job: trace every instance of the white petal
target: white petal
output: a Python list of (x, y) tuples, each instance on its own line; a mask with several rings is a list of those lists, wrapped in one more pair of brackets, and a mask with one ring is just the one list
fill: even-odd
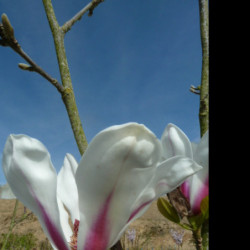
[[(134, 123), (128, 123), (128, 124), (110, 127), (99, 133), (92, 141), (89, 145), (80, 163), (76, 172), (76, 180), (79, 196), (80, 218), (80, 224), (78, 240), (78, 249), (95, 249), (104, 250), (112, 244), (129, 220), (133, 207), (134, 203), (151, 180), (157, 163), (159, 162), (161, 155), (161, 145), (153, 133), (144, 126)], [(82, 217), (86, 223), (82, 224)]]
[(44, 231), (52, 243), (59, 249), (68, 249), (68, 247), (62, 232), (60, 225), (59, 213), (56, 194), (57, 180), (56, 172), (52, 165), (48, 151), (40, 141), (25, 135), (10, 135), (8, 138), (4, 149), (2, 165), (7, 180), (15, 196), (28, 208), (35, 213), (39, 220)]
[[(208, 168), (208, 153), (209, 140), (208, 142), (209, 136), (209, 131), (207, 131), (202, 137), (200, 142), (196, 148), (194, 155), (194, 158), (196, 162), (204, 167), (204, 168)], [(208, 169), (207, 170), (208, 172)]]
[(152, 201), (173, 190), (180, 185), (186, 179), (190, 176), (194, 174), (202, 169), (202, 167), (192, 160), (192, 159), (180, 156), (176, 156), (169, 159), (161, 163), (155, 170), (153, 174), (153, 177), (146, 187), (144, 189), (140, 196), (133, 206), (133, 211), (130, 218), (132, 221), (140, 216), (144, 213), (137, 213), (143, 208), (148, 208)]
[(62, 230), (63, 230), (64, 236), (67, 242), (70, 242), (71, 240), (70, 238), (73, 234), (73, 232), (70, 226), (69, 221), (69, 215), (67, 211), (65, 210), (64, 205), (60, 198), (58, 197), (57, 196), (57, 201), (59, 209), (60, 217), (60, 222)]
[(170, 158), (162, 163), (153, 171), (152, 175), (153, 177), (149, 183), (145, 186), (137, 200), (133, 203), (131, 214), (128, 222), (120, 232), (117, 237), (112, 243), (112, 245), (119, 239), (126, 228), (131, 222), (143, 215), (145, 211), (149, 208), (152, 202), (163, 195), (173, 190), (177, 187), (181, 185), (189, 176), (193, 176), (197, 172), (201, 171), (202, 167), (196, 163), (196, 162), (189, 158), (180, 156), (176, 156)]
[(162, 143), (163, 151), (163, 156), (167, 159), (171, 157), (179, 155), (184, 156), (191, 158), (193, 158), (191, 143), (188, 138), (182, 130), (173, 124), (168, 124), (168, 125), (164, 131), (161, 139)]
[(199, 165), (194, 161), (190, 158), (179, 156), (175, 156), (163, 162), (158, 166), (153, 182), (155, 186), (154, 186), (156, 193), (157, 198), (164, 194), (170, 192), (174, 189), (182, 184), (189, 176), (193, 176), (196, 173), (202, 171), (202, 166)]
[(197, 143), (193, 142), (191, 142), (192, 149), (193, 155), (194, 155), (197, 149), (198, 145)]
[(59, 197), (70, 213), (72, 222), (74, 224), (75, 219), (79, 220), (80, 217), (79, 214), (78, 193), (76, 184), (75, 179), (75, 174), (78, 164), (74, 157), (70, 154), (66, 154), (64, 161), (64, 163), (61, 169), (58, 174), (57, 183), (58, 181), (57, 192)]
[(16, 199), (16, 198), (8, 184), (4, 184), (6, 185), (0, 185), (0, 199)]

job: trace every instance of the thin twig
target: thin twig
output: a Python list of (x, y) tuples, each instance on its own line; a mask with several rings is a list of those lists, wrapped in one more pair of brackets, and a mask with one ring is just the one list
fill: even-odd
[(65, 22), (65, 24), (61, 26), (61, 28), (64, 33), (64, 34), (68, 32), (75, 23), (75, 22), (79, 21), (86, 12), (89, 11), (89, 15), (90, 17), (93, 13), (94, 8), (96, 8), (100, 3), (104, 1), (105, 0), (93, 0), (88, 4), (81, 10), (72, 18), (69, 21)]
[(1, 41), (0, 45), (9, 47), (12, 49), (21, 56), (24, 60), (30, 64), (30, 66), (28, 65), (27, 64), (24, 68), (24, 64), (20, 64), (19, 67), (24, 70), (32, 71), (36, 72), (49, 81), (52, 85), (56, 87), (60, 93), (64, 93), (64, 88), (57, 80), (53, 78), (47, 73), (30, 58), (29, 55), (24, 52), (14, 35), (14, 30), (6, 14), (2, 14), (2, 25), (0, 22), (0, 37), (2, 38), (0, 41)]
[(47, 80), (54, 86), (55, 86), (60, 93), (63, 93), (64, 91), (64, 87), (54, 78), (53, 78), (47, 73), (39, 66), (23, 51), (21, 47), (17, 50), (13, 48), (18, 54), (28, 62), (31, 66), (31, 68), (27, 70), (36, 72), (46, 79)]

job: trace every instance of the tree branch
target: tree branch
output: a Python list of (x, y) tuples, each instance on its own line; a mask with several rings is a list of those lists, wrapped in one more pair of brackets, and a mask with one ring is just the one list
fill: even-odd
[(35, 72), (39, 74), (47, 80), (54, 86), (55, 86), (60, 93), (61, 93), (65, 92), (63, 87), (57, 80), (53, 78), (47, 73), (30, 58), (28, 54), (25, 53), (16, 39), (14, 35), (14, 30), (6, 14), (2, 14), (2, 25), (0, 22), (0, 37), (2, 38), (0, 41), (1, 41), (0, 45), (4, 46), (8, 46), (21, 56), (24, 60), (30, 64), (31, 66), (28, 65), (24, 66), (26, 64), (19, 64), (19, 67), (24, 70), (34, 71)]
[[(31, 71), (35, 71), (47, 80), (53, 85), (55, 86), (60, 93), (63, 93), (64, 91), (64, 87), (54, 78), (53, 78), (48, 74), (39, 66), (21, 49), (21, 46), (20, 49), (16, 50), (15, 51), (31, 65), (31, 67), (26, 69), (27, 70)], [(19, 64), (19, 68), (25, 70), (20, 64)]]
[(105, 0), (94, 0), (88, 4), (81, 10), (72, 18), (63, 25), (62, 24), (61, 28), (65, 35), (68, 32), (75, 23), (75, 22), (79, 21), (86, 12), (89, 11), (89, 15), (90, 17), (93, 13), (94, 8), (96, 8), (100, 3), (104, 1)]
[(199, 0), (200, 20), (201, 41), (202, 47), (202, 72), (200, 90), (200, 107), (199, 112), (200, 128), (201, 138), (208, 129), (209, 123), (209, 27), (208, 6), (208, 0)]
[[(197, 87), (191, 86), (190, 91), (200, 96), (200, 107), (199, 111), (200, 127), (200, 133), (202, 137), (208, 129), (209, 121), (209, 109), (208, 105), (209, 97), (209, 48), (208, 39), (209, 35), (208, 28), (208, 0), (199, 0), (200, 22), (201, 35), (202, 51), (202, 69), (201, 84)], [(180, 214), (189, 216), (191, 215), (190, 210), (190, 205), (188, 201), (182, 202), (184, 196), (181, 192), (179, 187), (168, 194), (171, 203), (178, 212)], [(193, 230), (193, 237), (195, 241), (196, 249), (202, 249), (202, 241), (200, 229)]]
[(66, 108), (74, 135), (80, 153), (82, 156), (87, 147), (87, 140), (84, 132), (82, 126), (79, 114), (75, 100), (71, 78), (65, 50), (64, 43), (64, 37), (65, 33), (62, 30), (57, 21), (51, 1), (52, 0), (43, 0), (44, 7), (50, 27), (53, 36), (56, 53), (63, 87), (65, 88), (62, 94), (62, 98)]

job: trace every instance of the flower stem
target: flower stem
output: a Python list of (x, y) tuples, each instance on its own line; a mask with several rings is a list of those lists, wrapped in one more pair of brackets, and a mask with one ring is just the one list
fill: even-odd
[(201, 77), (200, 94), (200, 107), (199, 111), (200, 131), (201, 137), (203, 136), (208, 129), (209, 123), (209, 32), (208, 5), (208, 0), (199, 0), (200, 23), (201, 40), (202, 48), (202, 73)]
[[(199, 112), (200, 128), (200, 132), (201, 138), (205, 134), (209, 127), (209, 29), (208, 6), (208, 0), (199, 0), (200, 24), (201, 39), (202, 49), (202, 72), (200, 90), (200, 107)], [(206, 222), (207, 232), (203, 234), (203, 238), (202, 236), (201, 227), (193, 231), (193, 238), (195, 242), (196, 248), (198, 250), (207, 248), (208, 234), (208, 221)]]
[(62, 98), (66, 108), (74, 135), (80, 153), (82, 156), (87, 147), (87, 141), (82, 125), (76, 103), (70, 74), (66, 55), (65, 50), (64, 41), (64, 37), (65, 33), (59, 25), (57, 21), (51, 1), (52, 0), (43, 0), (43, 3), (52, 34), (53, 36), (56, 53), (59, 66), (60, 74), (64, 90), (62, 94)]
[(197, 250), (203, 250), (202, 244), (201, 229), (202, 228), (199, 228), (196, 230), (191, 231), (193, 232), (193, 237), (195, 244), (195, 246)]
[(201, 231), (202, 243), (203, 249), (206, 249), (204, 250), (208, 249), (209, 241), (209, 221), (207, 218), (207, 220), (203, 222), (202, 228)]

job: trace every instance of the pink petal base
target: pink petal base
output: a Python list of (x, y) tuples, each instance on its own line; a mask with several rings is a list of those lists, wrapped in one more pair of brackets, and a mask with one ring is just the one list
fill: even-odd
[[(107, 198), (98, 216), (86, 238), (85, 244), (83, 249), (86, 250), (106, 250), (109, 242), (110, 229), (109, 228), (108, 213), (113, 194), (114, 189)], [(153, 201), (154, 200), (149, 200), (141, 205), (132, 212), (128, 220), (128, 222), (133, 219), (136, 214), (147, 205)]]
[(30, 192), (30, 193), (37, 204), (42, 216), (42, 219), (54, 244), (58, 249), (63, 250), (67, 250), (69, 249), (67, 245), (65, 243), (64, 239), (61, 234), (58, 230), (56, 225), (53, 222), (40, 201), (39, 200), (32, 187), (32, 186), (27, 178), (21, 169), (18, 169), (25, 180)]
[(63, 250), (67, 250), (69, 249), (67, 245), (65, 243), (62, 237), (58, 231), (57, 228), (51, 220), (46, 211), (38, 199), (34, 196), (35, 199), (41, 212), (43, 219), (43, 220), (50, 235), (53, 241), (53, 242), (58, 249)]
[[(208, 177), (207, 177), (201, 189), (197, 192), (196, 197), (193, 204), (190, 204), (191, 206), (192, 211), (194, 215), (198, 214), (201, 212), (200, 208), (200, 204), (203, 198), (204, 199), (209, 193), (209, 182)], [(182, 192), (189, 201), (190, 201), (190, 186), (188, 181), (185, 181), (181, 186), (181, 190)]]
[(110, 232), (109, 228), (108, 213), (113, 194), (113, 190), (109, 195), (104, 203), (103, 207), (102, 207), (98, 216), (91, 229), (86, 238), (85, 244), (83, 249), (86, 250), (106, 250), (109, 242), (109, 238)]
[(190, 202), (190, 195), (189, 190), (190, 192), (190, 186), (188, 181), (185, 181), (180, 187), (181, 191)]
[(201, 201), (209, 194), (209, 184), (208, 177), (207, 177), (202, 188), (199, 191), (196, 196), (196, 198), (193, 205), (192, 203), (191, 205), (192, 211), (195, 215), (200, 213), (201, 212), (200, 205)]

